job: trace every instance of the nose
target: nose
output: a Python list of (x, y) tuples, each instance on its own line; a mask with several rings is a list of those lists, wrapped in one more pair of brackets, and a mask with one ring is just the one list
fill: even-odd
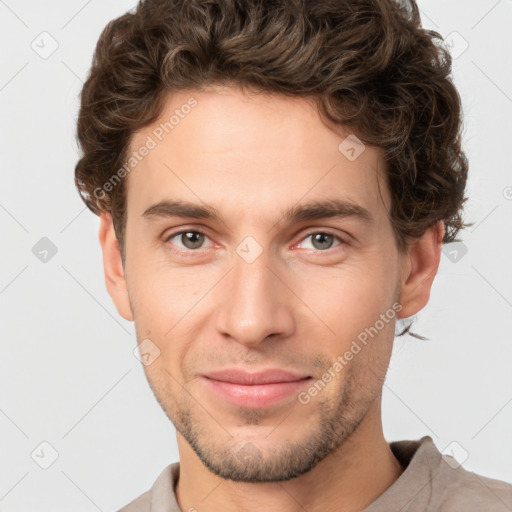
[(230, 338), (248, 347), (254, 348), (271, 336), (275, 338), (290, 336), (294, 332), (295, 322), (293, 313), (295, 296), (287, 286), (283, 275), (284, 271), (279, 272), (275, 270), (268, 252), (264, 250), (255, 261), (249, 263), (235, 253), (233, 260), (233, 267), (223, 280), (218, 290), (218, 303), (216, 319), (216, 329), (222, 336)]

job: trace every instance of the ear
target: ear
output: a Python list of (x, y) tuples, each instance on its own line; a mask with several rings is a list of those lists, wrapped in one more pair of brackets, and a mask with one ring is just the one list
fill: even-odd
[(121, 255), (120, 248), (115, 232), (111, 216), (109, 213), (101, 213), (100, 218), (99, 239), (103, 255), (103, 261), (105, 280), (107, 289), (120, 315), (128, 321), (133, 321), (133, 312), (131, 306)]
[(408, 253), (403, 256), (402, 276), (399, 300), (402, 307), (398, 318), (407, 318), (413, 316), (426, 306), (430, 297), (431, 287), (439, 266), (444, 234), (444, 223), (440, 221), (428, 229), (422, 236), (413, 243), (409, 245)]

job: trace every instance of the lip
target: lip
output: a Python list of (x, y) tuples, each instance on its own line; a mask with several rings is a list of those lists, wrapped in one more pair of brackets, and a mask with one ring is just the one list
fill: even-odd
[(287, 370), (276, 368), (267, 369), (256, 372), (249, 372), (236, 368), (232, 368), (210, 372), (203, 376), (214, 380), (236, 384), (249, 385), (257, 385), (297, 381), (310, 376), (298, 373)]
[(227, 369), (222, 371), (212, 372), (202, 376), (204, 382), (208, 389), (212, 391), (223, 400), (239, 407), (256, 408), (270, 407), (277, 404), (289, 396), (298, 392), (312, 377), (281, 369), (268, 369), (263, 371), (251, 373), (236, 369)]

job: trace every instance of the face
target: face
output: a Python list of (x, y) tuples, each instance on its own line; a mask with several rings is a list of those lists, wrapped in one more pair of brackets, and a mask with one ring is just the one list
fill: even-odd
[[(382, 152), (376, 148), (362, 148), (345, 139), (351, 132), (322, 123), (311, 100), (264, 94), (250, 96), (230, 87), (201, 91), (182, 91), (170, 97), (160, 120), (133, 136), (131, 150), (156, 143), (128, 176), (125, 283), (125, 299), (111, 292), (122, 316), (135, 322), (137, 337), (150, 354), (144, 369), (153, 392), (168, 417), (207, 468), (223, 478), (249, 482), (286, 480), (307, 472), (346, 441), (374, 407), (380, 407), (380, 395), (392, 347), (404, 258), (397, 250), (389, 217), (390, 197), (385, 178)], [(250, 398), (245, 388), (213, 383), (205, 374), (230, 368), (256, 372), (270, 368), (289, 370), (304, 379), (288, 385), (276, 385), (265, 394)], [(175, 114), (172, 130), (161, 125)], [(339, 214), (333, 217), (325, 205), (336, 206)], [(177, 211), (175, 201), (188, 207)]]

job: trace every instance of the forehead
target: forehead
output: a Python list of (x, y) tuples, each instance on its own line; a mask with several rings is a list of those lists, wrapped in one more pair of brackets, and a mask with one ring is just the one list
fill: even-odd
[(138, 154), (133, 169), (128, 173), (127, 199), (129, 216), (141, 216), (150, 205), (168, 199), (211, 204), (228, 215), (235, 214), (240, 220), (264, 212), (282, 212), (284, 206), (291, 206), (298, 201), (343, 198), (378, 214), (389, 207), (390, 200), (384, 176), (385, 168), (382, 151), (378, 148), (360, 146), (349, 130), (341, 126), (327, 125), (321, 120), (314, 99), (265, 93), (247, 94), (236, 88), (215, 88), (208, 90), (190, 90), (169, 94), (160, 118), (134, 135), (129, 150)]

